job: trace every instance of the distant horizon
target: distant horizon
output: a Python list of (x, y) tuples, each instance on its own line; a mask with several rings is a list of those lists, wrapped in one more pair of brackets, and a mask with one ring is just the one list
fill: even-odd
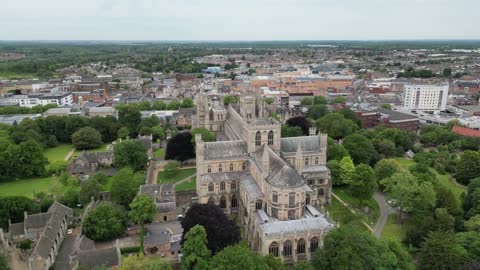
[(224, 39), (207, 39), (203, 40), (189, 39), (121, 39), (0, 39), (0, 42), (158, 42), (167, 43), (174, 42), (197, 43), (215, 43), (236, 42), (240, 43), (247, 42), (447, 42), (451, 41), (480, 42), (480, 38), (468, 39), (445, 38), (431, 39), (411, 39), (405, 38), (407, 39), (255, 39), (244, 39), (246, 40), (238, 39), (230, 39), (232, 40)]

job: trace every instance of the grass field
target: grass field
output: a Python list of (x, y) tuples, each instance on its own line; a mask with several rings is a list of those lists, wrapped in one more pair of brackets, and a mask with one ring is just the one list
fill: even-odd
[[(458, 199), (462, 193), (466, 191), (466, 189), (462, 187), (457, 185), (451, 181), (450, 182), (451, 175), (449, 174), (443, 174), (445, 175), (440, 174), (435, 170), (432, 168), (431, 170), (435, 173), (440, 183), (449, 189), (455, 194)], [(397, 158), (395, 159), (403, 169), (408, 170), (409, 170), (410, 167), (416, 165), (415, 161), (409, 159), (403, 158)]]
[(175, 171), (169, 172), (164, 171), (158, 172), (157, 181), (157, 183), (175, 183), (187, 177), (195, 174), (196, 172), (196, 168), (191, 168), (189, 169), (180, 169)]
[(383, 239), (396, 241), (401, 243), (404, 239), (406, 235), (406, 230), (405, 225), (401, 226), (403, 225), (397, 223), (397, 215), (395, 214), (390, 214), (388, 218), (387, 222), (382, 232), (381, 238)]
[[(343, 201), (348, 204), (357, 212), (359, 216), (363, 218), (365, 222), (373, 226), (376, 222), (380, 214), (379, 206), (376, 201), (372, 198), (368, 200), (362, 202), (357, 198), (350, 195), (347, 188), (341, 187), (334, 187), (333, 192)], [(372, 210), (370, 214), (366, 214), (362, 209), (364, 206), (368, 206)]]
[(356, 228), (363, 231), (369, 231), (367, 227), (361, 222), (361, 217), (352, 213), (349, 209), (344, 206), (336, 199), (332, 198), (332, 203), (325, 208), (330, 218), (334, 221), (341, 226), (348, 225)]
[(44, 178), (34, 178), (18, 180), (11, 182), (4, 183), (0, 184), (0, 196), (24, 196), (32, 198), (34, 197), (34, 193), (44, 192), (47, 193), (52, 193), (56, 189), (62, 186), (59, 181), (58, 177), (48, 177)]
[(73, 146), (69, 144), (61, 144), (55, 147), (45, 149), (44, 154), (44, 156), (48, 159), (49, 163), (52, 163), (56, 161), (63, 161), (66, 156), (71, 150)]
[[(93, 149), (85, 150), (87, 152), (102, 152), (106, 151), (107, 147), (110, 144), (102, 144), (99, 148)], [(73, 155), (73, 157), (78, 157), (83, 151), (83, 150), (76, 150)]]
[(191, 180), (181, 183), (175, 186), (175, 191), (191, 191), (196, 189), (196, 180), (194, 176)]
[(164, 153), (164, 149), (162, 148), (158, 148), (154, 150), (153, 155), (154, 158), (158, 158), (163, 157)]

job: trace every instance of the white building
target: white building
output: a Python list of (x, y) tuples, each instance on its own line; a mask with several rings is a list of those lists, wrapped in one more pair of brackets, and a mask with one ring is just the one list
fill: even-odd
[(448, 98), (448, 94), (449, 84), (444, 84), (442, 85), (404, 85), (403, 108), (404, 110), (413, 111), (423, 111), (437, 113), (440, 111), (444, 111), (446, 108)]
[(33, 107), (37, 105), (41, 105), (56, 104), (61, 107), (62, 106), (68, 106), (72, 104), (73, 100), (72, 93), (68, 92), (62, 93), (54, 93), (40, 94), (18, 95), (14, 95), (8, 102), (12, 104), (17, 104), (21, 107)]

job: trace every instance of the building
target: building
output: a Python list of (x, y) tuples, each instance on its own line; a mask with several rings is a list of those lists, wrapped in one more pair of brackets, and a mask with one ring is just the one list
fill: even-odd
[(271, 254), (287, 263), (292, 263), (310, 260), (313, 252), (323, 245), (323, 238), (327, 232), (335, 226), (318, 208), (330, 202), (332, 185), (329, 169), (326, 166), (327, 134), (317, 134), (314, 128), (310, 130), (310, 136), (287, 138), (281, 138), (280, 131), (281, 125), (277, 120), (265, 117), (263, 105), (256, 96), (242, 96), (237, 110), (230, 106), (221, 113), (207, 109), (209, 103), (204, 96), (199, 98), (197, 115), (201, 125), (202, 120), (214, 121), (219, 128), (215, 130), (223, 134), (217, 138), (227, 138), (223, 141), (203, 142), (200, 134), (196, 134), (196, 156), (197, 174), (196, 189), (199, 203), (211, 203), (217, 205), (227, 213), (238, 213), (243, 227), (244, 238), (253, 250), (263, 255)]
[(79, 157), (75, 158), (68, 164), (67, 168), (67, 172), (72, 176), (77, 177), (81, 179), (87, 178), (95, 173), (102, 167), (108, 167), (112, 166), (113, 162), (113, 151), (101, 152), (91, 152), (93, 153), (83, 151)]
[(152, 198), (155, 204), (157, 212), (154, 218), (154, 222), (164, 222), (177, 220), (177, 207), (176, 203), (175, 192), (172, 184), (146, 184), (140, 186), (140, 194), (148, 195)]
[(433, 113), (438, 113), (441, 111), (445, 111), (447, 105), (449, 85), (447, 84), (441, 85), (404, 85), (403, 104), (403, 109), (409, 111), (423, 111)]
[(15, 244), (27, 239), (31, 240), (33, 248), (28, 260), (29, 270), (46, 270), (53, 266), (63, 241), (66, 235), (67, 229), (71, 222), (73, 217), (73, 210), (55, 201), (46, 213), (42, 213), (30, 215), (25, 212), (24, 222), (12, 224), (9, 221), (9, 227), (10, 241)]
[(13, 104), (17, 104), (21, 107), (33, 107), (39, 105), (57, 104), (59, 106), (67, 106), (71, 105), (73, 101), (72, 94), (73, 93), (65, 92), (63, 93), (46, 93), (48, 94), (42, 93), (38, 94), (20, 95), (15, 95), (9, 99), (9, 103)]
[(420, 127), (420, 122), (418, 117), (414, 115), (386, 109), (380, 109), (372, 111), (361, 111), (357, 112), (357, 115), (360, 120), (361, 127), (366, 129), (370, 128), (374, 128), (378, 126), (384, 126), (388, 128), (396, 128), (411, 131), (417, 131)]

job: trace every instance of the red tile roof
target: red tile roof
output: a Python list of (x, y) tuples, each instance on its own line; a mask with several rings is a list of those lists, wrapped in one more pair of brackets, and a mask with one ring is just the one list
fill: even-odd
[(473, 137), (480, 137), (480, 131), (469, 128), (462, 127), (455, 125), (452, 129), (451, 131), (457, 134), (462, 136)]

